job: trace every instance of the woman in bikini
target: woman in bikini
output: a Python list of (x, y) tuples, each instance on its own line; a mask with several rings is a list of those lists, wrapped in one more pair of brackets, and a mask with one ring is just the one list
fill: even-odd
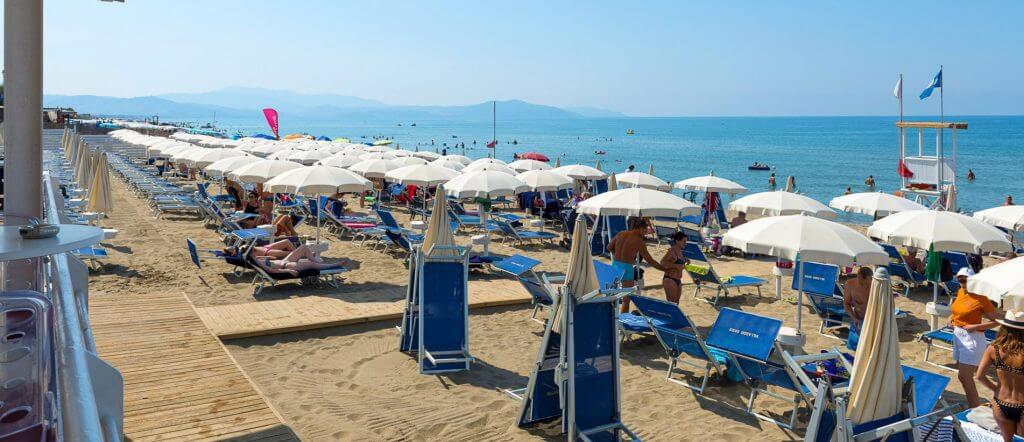
[(666, 299), (671, 302), (678, 304), (681, 296), (682, 284), (681, 277), (687, 261), (683, 255), (682, 250), (686, 243), (686, 237), (684, 232), (676, 232), (671, 237), (672, 244), (659, 263), (665, 268), (663, 279), (663, 286), (665, 293)]
[[(996, 338), (990, 346), (986, 349), (976, 375), (976, 379), (995, 393), (993, 411), (1000, 428), (1004, 441), (1012, 441), (1015, 435), (1024, 435), (1024, 312), (1010, 310), (1005, 313), (1005, 318), (997, 321), (1001, 326)], [(994, 383), (986, 374), (990, 365), (995, 367), (998, 381)]]

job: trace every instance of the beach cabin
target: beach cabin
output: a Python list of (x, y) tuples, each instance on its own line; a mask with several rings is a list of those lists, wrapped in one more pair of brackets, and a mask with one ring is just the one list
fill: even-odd
[[(956, 211), (957, 159), (958, 146), (957, 141), (958, 130), (967, 130), (969, 124), (962, 122), (920, 122), (900, 121), (895, 124), (899, 131), (900, 149), (900, 162), (897, 168), (901, 178), (901, 195), (929, 207), (952, 211)], [(908, 152), (906, 142), (908, 130), (917, 132), (917, 152)], [(925, 149), (925, 133), (934, 131), (935, 143), (930, 152)], [(949, 134), (951, 151), (947, 153), (944, 138)]]

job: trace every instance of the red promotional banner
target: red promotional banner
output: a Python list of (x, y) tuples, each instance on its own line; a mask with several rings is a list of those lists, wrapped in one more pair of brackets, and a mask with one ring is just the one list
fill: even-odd
[(280, 139), (279, 130), (279, 125), (278, 114), (276, 110), (272, 108), (264, 108), (263, 112), (266, 118), (267, 122), (276, 138)]

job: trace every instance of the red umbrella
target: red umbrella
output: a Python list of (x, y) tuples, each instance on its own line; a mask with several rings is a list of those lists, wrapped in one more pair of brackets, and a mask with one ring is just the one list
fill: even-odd
[(541, 153), (535, 152), (528, 152), (518, 156), (519, 159), (529, 159), (544, 162), (549, 162), (549, 158)]

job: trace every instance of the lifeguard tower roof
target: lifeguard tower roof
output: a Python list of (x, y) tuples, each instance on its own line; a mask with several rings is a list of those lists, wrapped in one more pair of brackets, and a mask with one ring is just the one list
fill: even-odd
[(964, 122), (920, 122), (902, 121), (896, 123), (896, 127), (900, 128), (935, 129), (953, 129), (964, 130), (968, 129), (968, 124)]
[[(957, 131), (969, 128), (966, 122), (944, 122), (900, 121), (895, 124), (899, 131), (900, 149), (900, 161), (898, 171), (901, 178), (901, 193), (922, 204), (941, 210), (956, 210), (957, 154)], [(917, 131), (917, 148), (916, 154), (907, 151), (906, 140), (906, 130)], [(925, 151), (924, 131), (935, 131), (935, 143), (931, 153)], [(951, 156), (944, 151), (943, 131), (951, 134)]]

